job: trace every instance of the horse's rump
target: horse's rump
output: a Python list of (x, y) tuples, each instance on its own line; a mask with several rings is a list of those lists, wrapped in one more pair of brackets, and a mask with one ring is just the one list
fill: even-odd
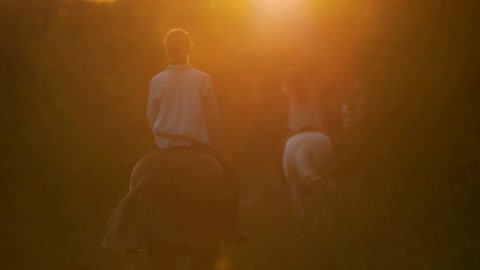
[(331, 158), (333, 154), (333, 147), (329, 136), (322, 132), (316, 131), (304, 131), (306, 132), (297, 133), (288, 138), (286, 142), (283, 155), (284, 155), (284, 159), (287, 158), (298, 158), (299, 155), (310, 155), (314, 154), (316, 158), (320, 158), (321, 163), (323, 163)]
[(216, 160), (207, 154), (187, 149), (152, 151), (137, 163), (132, 172), (129, 192), (119, 205), (112, 216), (110, 224), (110, 230), (104, 241), (104, 246), (120, 249), (135, 248), (145, 244), (145, 242), (154, 241), (156, 245), (160, 244), (180, 246), (191, 248), (199, 247), (204, 243), (210, 241), (218, 241), (224, 236), (231, 213), (232, 199), (227, 189), (222, 168)]
[(283, 168), (286, 174), (299, 179), (296, 181), (308, 181), (310, 177), (316, 178), (321, 176), (331, 161), (333, 156), (333, 149), (332, 144), (329, 138), (326, 134), (319, 132), (310, 131), (296, 134), (289, 138), (285, 146), (283, 157)]
[(283, 160), (283, 168), (292, 198), (293, 210), (299, 226), (301, 225), (301, 221), (304, 217), (304, 212), (303, 199), (305, 195), (312, 192), (314, 187), (321, 187), (328, 183), (326, 177), (328, 168), (333, 156), (333, 151), (331, 142), (328, 136), (323, 133), (310, 131), (297, 134), (289, 138), (285, 146)]

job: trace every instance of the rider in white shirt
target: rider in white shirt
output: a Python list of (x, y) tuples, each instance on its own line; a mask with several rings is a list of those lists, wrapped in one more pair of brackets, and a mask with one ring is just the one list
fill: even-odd
[(248, 235), (237, 232), (238, 206), (238, 182), (233, 170), (214, 147), (218, 144), (220, 133), (220, 116), (218, 103), (209, 75), (189, 65), (189, 56), (192, 46), (190, 38), (187, 32), (181, 29), (171, 29), (165, 37), (165, 45), (170, 64), (166, 69), (155, 76), (151, 79), (147, 109), (147, 119), (155, 138), (156, 145), (160, 149), (177, 148), (175, 147), (189, 148), (207, 153), (216, 158), (225, 170), (226, 180), (235, 202), (233, 213), (235, 217), (232, 226), (230, 240), (237, 241), (245, 241)]
[(282, 88), (283, 93), (290, 99), (289, 120), (289, 128), (292, 133), (297, 133), (308, 130), (315, 130), (320, 131), (323, 127), (324, 116), (322, 108), (321, 92), (315, 86), (305, 70), (301, 67), (292, 67), (287, 72), (286, 77), (283, 83)]
[(289, 132), (285, 137), (281, 143), (279, 151), (279, 164), (283, 175), (283, 170), (282, 163), (284, 147), (289, 138), (299, 133), (311, 131), (324, 132), (324, 114), (322, 106), (322, 97), (321, 92), (315, 85), (305, 69), (299, 66), (288, 68), (282, 83), (282, 92), (289, 98), (289, 115), (288, 122)]
[(219, 110), (215, 93), (209, 75), (187, 64), (173, 64), (164, 71), (154, 76), (150, 83), (150, 87), (147, 111), (147, 116), (149, 124), (154, 134), (157, 147), (162, 149), (174, 146), (191, 146), (195, 143), (200, 143), (208, 145), (214, 145), (218, 143), (220, 128), (220, 123)]

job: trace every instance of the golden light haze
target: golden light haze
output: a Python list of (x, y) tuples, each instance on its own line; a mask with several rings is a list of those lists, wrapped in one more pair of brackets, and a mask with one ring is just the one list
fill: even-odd
[(86, 1), (100, 4), (107, 3), (107, 4), (112, 3), (116, 2), (114, 1), (116, 0), (86, 0)]

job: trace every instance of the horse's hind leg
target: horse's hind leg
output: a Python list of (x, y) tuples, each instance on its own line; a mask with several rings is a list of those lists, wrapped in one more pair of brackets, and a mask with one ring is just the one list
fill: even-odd
[(291, 172), (287, 173), (287, 179), (289, 186), (289, 190), (291, 195), (293, 212), (296, 223), (297, 228), (297, 232), (298, 234), (301, 230), (302, 224), (304, 216), (304, 211), (303, 198), (300, 186), (299, 178), (298, 177), (295, 173)]
[(298, 228), (297, 229), (299, 232), (301, 229), (302, 223), (304, 216), (304, 210), (302, 194), (301, 194), (300, 190), (297, 185), (291, 185), (290, 187), (292, 199), (294, 213)]
[(215, 262), (215, 258), (195, 257), (196, 258), (192, 258), (188, 268), (186, 269), (191, 270), (209, 270), (214, 269)]
[(150, 246), (147, 248), (147, 252), (151, 270), (175, 270), (176, 268), (176, 255), (173, 251), (166, 249), (168, 248), (160, 247)]
[(190, 270), (209, 270), (214, 269), (218, 254), (219, 245), (215, 245), (204, 249), (205, 250), (195, 252), (195, 254), (192, 254), (189, 266), (187, 269)]
[(283, 167), (286, 178), (285, 178), (288, 185), (291, 196), (292, 202), (292, 206), (295, 219), (297, 223), (297, 229), (298, 233), (301, 230), (302, 222), (304, 215), (303, 199), (302, 196), (300, 186), (301, 183), (298, 171), (298, 167), (294, 160), (288, 158), (287, 152), (286, 152), (283, 163)]

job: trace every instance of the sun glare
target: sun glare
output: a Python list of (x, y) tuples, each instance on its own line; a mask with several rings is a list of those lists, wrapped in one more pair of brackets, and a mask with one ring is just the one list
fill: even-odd
[(281, 28), (287, 25), (296, 24), (304, 20), (310, 16), (311, 12), (311, 8), (308, 0), (251, 0), (251, 9), (254, 16), (254, 21), (257, 22), (266, 24), (275, 25)]
[(298, 14), (299, 12), (303, 12), (307, 7), (307, 2), (304, 0), (252, 0), (252, 5), (261, 13), (265, 15), (273, 16), (277, 17), (278, 16), (289, 16)]
[(87, 2), (91, 2), (99, 4), (108, 4), (113, 3), (116, 1), (114, 0), (86, 0)]
[(252, 32), (257, 36), (257, 40), (264, 40), (263, 42), (274, 44), (286, 44), (287, 42), (296, 40), (300, 42), (307, 42), (306, 40), (310, 34), (312, 11), (311, 2), (307, 0), (250, 0), (250, 8), (252, 16), (250, 21)]

